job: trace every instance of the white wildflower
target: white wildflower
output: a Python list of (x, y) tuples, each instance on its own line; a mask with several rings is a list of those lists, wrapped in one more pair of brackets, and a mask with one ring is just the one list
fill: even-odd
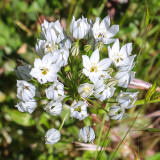
[(103, 81), (97, 81), (96, 85), (95, 83), (95, 87), (94, 91), (95, 89), (94, 96), (101, 101), (105, 101), (104, 100), (112, 97), (116, 89), (115, 87), (109, 86), (104, 84)]
[(60, 132), (56, 129), (52, 128), (53, 129), (50, 129), (47, 131), (45, 136), (46, 144), (48, 144), (52, 145), (56, 143), (60, 140), (61, 136)]
[(49, 88), (45, 89), (46, 97), (49, 99), (57, 100), (60, 96), (64, 96), (64, 85), (58, 81), (55, 81), (54, 84), (52, 84)]
[(123, 116), (125, 112), (125, 109), (120, 107), (121, 106), (115, 105), (113, 105), (110, 109), (108, 113), (108, 114), (110, 118), (111, 119), (116, 120), (120, 120)]
[(135, 76), (135, 72), (133, 71), (118, 71), (115, 76), (116, 79), (118, 80), (117, 85), (117, 86), (125, 88), (127, 88), (130, 83), (134, 78)]
[(83, 67), (84, 65), (83, 72), (84, 74), (89, 77), (92, 82), (95, 83), (96, 83), (98, 79), (99, 80), (101, 76), (105, 77), (106, 79), (110, 77), (110, 76), (105, 70), (110, 66), (112, 62), (111, 59), (107, 58), (104, 59), (100, 61), (100, 57), (98, 49), (96, 49), (93, 53), (90, 58), (88, 56), (84, 55), (82, 56), (83, 60)]
[(112, 59), (113, 62), (116, 67), (119, 66), (121, 66), (125, 64), (126, 63), (125, 60), (131, 55), (132, 47), (132, 43), (125, 44), (125, 45), (121, 47), (121, 48), (120, 50), (119, 39), (117, 39), (113, 45), (111, 49), (109, 45), (108, 50), (109, 58)]
[(118, 103), (119, 103), (122, 108), (128, 109), (133, 107), (135, 102), (137, 98), (137, 94), (140, 92), (123, 92), (121, 91), (117, 98)]
[(52, 42), (57, 44), (61, 42), (65, 37), (63, 33), (63, 29), (60, 24), (59, 20), (50, 23), (45, 20), (44, 21), (44, 22), (45, 23), (41, 24), (42, 32), (41, 30), (41, 35), (42, 39), (48, 41), (48, 42)]
[(119, 30), (119, 25), (112, 25), (110, 28), (110, 18), (111, 17), (107, 16), (102, 20), (101, 24), (99, 21), (99, 18), (96, 18), (96, 20), (94, 24), (93, 23), (93, 27), (92, 29), (93, 35), (96, 40), (100, 42), (103, 42), (103, 44), (107, 44), (111, 43), (115, 41), (115, 39), (111, 39), (112, 37), (116, 35), (116, 34)]
[(49, 53), (51, 53), (59, 48), (58, 47), (54, 42), (48, 42), (44, 40), (39, 40), (39, 38), (35, 48), (36, 51), (40, 58), (41, 57), (42, 59), (43, 56)]
[(74, 38), (79, 39), (83, 39), (88, 33), (89, 28), (88, 23), (87, 23), (85, 18), (82, 16), (82, 18), (79, 18), (76, 22), (74, 15), (70, 26), (70, 31), (72, 34)]
[(33, 98), (36, 94), (36, 87), (33, 85), (23, 80), (17, 80), (17, 98), (23, 101), (28, 101), (32, 99), (33, 99)]
[(91, 96), (94, 92), (93, 88), (94, 90), (94, 85), (93, 84), (85, 83), (83, 84), (81, 84), (78, 88), (78, 92), (82, 98), (87, 98)]
[(31, 70), (30, 75), (38, 80), (41, 84), (43, 83), (56, 81), (57, 79), (57, 72), (58, 72), (60, 68), (61, 67), (56, 64), (51, 64), (53, 63), (53, 59), (51, 54), (49, 54), (45, 55), (42, 59), (43, 60), (39, 59), (35, 59), (34, 64), (34, 68)]
[(83, 101), (80, 101), (74, 105), (72, 105), (74, 106), (70, 108), (70, 116), (78, 119), (81, 120), (85, 119), (88, 115), (87, 112), (87, 108), (88, 104), (87, 103)]
[(48, 114), (56, 116), (60, 114), (61, 114), (63, 107), (62, 103), (59, 101), (57, 101), (51, 100), (44, 109), (45, 109)]
[(80, 140), (86, 143), (89, 142), (93, 142), (95, 138), (95, 134), (93, 129), (91, 128), (93, 127), (88, 126), (86, 127), (81, 128), (78, 134), (79, 140)]
[(27, 112), (31, 114), (35, 109), (37, 106), (36, 101), (33, 99), (30, 100), (26, 102), (22, 101), (21, 101), (14, 107), (17, 107), (20, 112)]

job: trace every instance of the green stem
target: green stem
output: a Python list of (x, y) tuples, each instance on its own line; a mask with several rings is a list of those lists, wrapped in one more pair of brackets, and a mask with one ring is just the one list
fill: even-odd
[(145, 103), (140, 109), (136, 117), (130, 127), (121, 141), (118, 146), (116, 150), (111, 158), (111, 160), (113, 160), (113, 159), (121, 145), (130, 131), (133, 126), (135, 122), (138, 117), (138, 116), (140, 113), (142, 109), (145, 105)]
[[(100, 132), (98, 140), (98, 143), (96, 151), (95, 158), (96, 159), (98, 151), (98, 147), (99, 149), (101, 139), (104, 126), (105, 121), (107, 114), (107, 112), (104, 113), (104, 114), (102, 123)], [(109, 104), (110, 103), (107, 103), (106, 108), (108, 108)]]
[[(114, 120), (112, 120), (111, 124), (108, 131), (107, 132), (107, 133), (104, 140), (103, 144), (101, 148), (101, 150), (98, 155), (97, 158), (97, 160), (100, 160), (101, 156), (102, 156), (103, 152), (107, 146), (108, 142), (107, 139), (109, 135), (109, 134), (114, 122)], [(102, 149), (103, 149), (103, 150), (102, 151)]]
[(69, 114), (69, 111), (65, 116), (59, 129), (60, 132), (62, 128), (66, 119)]
[(134, 103), (134, 105), (140, 105), (152, 103), (160, 102), (160, 99), (155, 99), (157, 100), (152, 100), (148, 102), (145, 102), (145, 100), (139, 100)]

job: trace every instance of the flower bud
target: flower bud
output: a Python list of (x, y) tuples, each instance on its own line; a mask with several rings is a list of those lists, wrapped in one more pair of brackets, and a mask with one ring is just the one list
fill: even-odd
[(108, 113), (108, 114), (110, 118), (111, 119), (116, 120), (120, 120), (123, 116), (123, 115), (125, 112), (124, 108), (121, 108), (121, 107), (117, 105), (113, 105), (110, 109)]
[(123, 92), (121, 91), (117, 98), (118, 103), (119, 103), (122, 108), (128, 109), (133, 107), (135, 102), (137, 98), (137, 94), (140, 92)]
[(33, 99), (33, 98), (36, 94), (36, 90), (35, 86), (25, 81), (21, 80), (17, 80), (17, 88), (18, 86), (17, 91), (17, 98), (21, 100), (25, 101), (25, 102), (30, 100)]
[(80, 140), (86, 143), (89, 142), (93, 142), (95, 138), (95, 134), (93, 129), (91, 128), (93, 127), (88, 126), (86, 127), (81, 128), (78, 134), (79, 140)]
[(85, 119), (88, 115), (87, 112), (87, 108), (88, 104), (87, 103), (83, 101), (80, 101), (74, 105), (72, 105), (74, 106), (70, 108), (70, 116), (78, 119), (81, 120)]
[(37, 106), (36, 101), (33, 99), (30, 100), (26, 102), (22, 101), (18, 103), (15, 107), (17, 107), (20, 112), (27, 112), (31, 114), (35, 109)]
[(104, 46), (102, 42), (97, 42), (95, 45), (95, 51), (97, 48), (100, 52), (102, 50), (103, 46)]
[(52, 42), (57, 44), (59, 43), (65, 38), (63, 33), (63, 29), (60, 24), (59, 20), (55, 21), (57, 22), (52, 22), (50, 23), (45, 20), (44, 19), (44, 23), (42, 23), (41, 28), (42, 28), (41, 35), (42, 39), (48, 41), (48, 42)]
[(135, 76), (135, 72), (131, 71), (118, 71), (115, 76), (115, 77), (118, 81), (117, 86), (125, 88), (127, 88), (130, 83), (134, 78)]
[(31, 75), (29, 74), (31, 70), (31, 65), (30, 65), (26, 63), (21, 60), (18, 60), (18, 63), (21, 65), (18, 65), (16, 69), (13, 69), (13, 70), (16, 74), (18, 78), (23, 80), (28, 81), (32, 79)]
[(55, 81), (54, 84), (49, 87), (50, 88), (45, 89), (46, 97), (49, 99), (57, 100), (60, 96), (64, 96), (64, 85), (58, 81)]
[(70, 31), (72, 34), (74, 38), (78, 39), (82, 39), (88, 34), (89, 28), (88, 24), (85, 18), (83, 16), (82, 19), (80, 18), (76, 21), (75, 22), (75, 18), (74, 15), (70, 26)]
[(78, 42), (74, 42), (72, 45), (71, 49), (71, 53), (73, 56), (77, 56), (79, 53), (79, 43)]
[(118, 80), (113, 78), (109, 78), (109, 79), (104, 80), (104, 84), (105, 84), (110, 87), (112, 87), (116, 86)]
[(53, 101), (50, 101), (44, 109), (45, 109), (48, 114), (56, 116), (60, 114), (61, 114), (63, 107), (62, 103), (60, 101), (56, 101), (52, 100)]
[(60, 132), (57, 130), (53, 128), (51, 129), (50, 129), (47, 131), (45, 136), (46, 144), (48, 144), (52, 145), (56, 143), (60, 140), (61, 136)]

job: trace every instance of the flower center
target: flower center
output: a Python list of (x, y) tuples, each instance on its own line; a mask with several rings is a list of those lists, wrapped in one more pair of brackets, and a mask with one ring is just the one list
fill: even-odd
[(49, 72), (49, 69), (44, 67), (41, 69), (42, 74), (45, 75)]
[(74, 111), (76, 111), (81, 112), (82, 110), (81, 111), (81, 106), (78, 106), (78, 108), (75, 108)]
[(83, 87), (83, 88), (85, 92), (85, 94), (88, 94), (89, 92), (89, 87)]
[(98, 72), (97, 66), (92, 66), (90, 70), (90, 72)]
[(52, 45), (48, 45), (50, 44), (46, 45), (46, 52), (48, 53), (52, 51), (57, 49), (57, 46), (53, 43)]
[(104, 34), (100, 33), (99, 32), (98, 38), (103, 37), (104, 39)]

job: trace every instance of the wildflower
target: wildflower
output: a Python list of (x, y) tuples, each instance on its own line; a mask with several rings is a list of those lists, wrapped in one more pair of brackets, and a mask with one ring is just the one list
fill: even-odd
[(69, 50), (65, 47), (64, 47), (59, 50), (61, 58), (61, 62), (59, 62), (61, 66), (64, 66), (68, 64)]
[(58, 47), (54, 42), (48, 42), (44, 40), (39, 40), (38, 38), (38, 43), (36, 45), (35, 49), (37, 53), (41, 58), (45, 55), (49, 53), (51, 53), (59, 48)]
[(59, 97), (60, 96), (64, 96), (64, 85), (58, 81), (55, 81), (54, 84), (52, 84), (49, 88), (45, 89), (46, 97), (49, 99), (57, 100)]
[(84, 68), (83, 69), (83, 73), (90, 78), (90, 80), (94, 83), (96, 83), (98, 79), (100, 79), (101, 76), (105, 77), (106, 79), (110, 77), (110, 76), (105, 70), (111, 65), (112, 61), (108, 58), (106, 58), (100, 61), (100, 57), (98, 49), (96, 49), (91, 56), (89, 60), (89, 57), (85, 55), (82, 56), (83, 60), (83, 64)]
[(79, 39), (83, 39), (88, 33), (88, 31), (89, 27), (87, 22), (85, 18), (82, 16), (82, 18), (80, 18), (76, 21), (75, 22), (75, 18), (74, 15), (70, 26), (70, 31), (72, 34), (74, 38)]
[(94, 90), (94, 85), (93, 84), (85, 83), (83, 84), (81, 84), (78, 89), (78, 92), (82, 98), (87, 98), (91, 96), (94, 92), (93, 88)]
[(104, 84), (103, 81), (97, 81), (97, 83), (95, 85), (95, 91), (94, 96), (100, 100), (100, 101), (104, 101), (104, 100), (112, 97), (116, 89), (115, 87), (112, 87)]
[(127, 109), (132, 108), (137, 98), (137, 94), (140, 92), (123, 92), (121, 91), (117, 98), (117, 100), (121, 107)]
[(14, 107), (17, 107), (20, 112), (27, 112), (31, 114), (35, 109), (37, 106), (36, 101), (33, 99), (30, 100), (26, 102), (22, 101), (21, 101)]
[(103, 42), (103, 44), (107, 44), (111, 43), (115, 41), (115, 39), (111, 39), (112, 37), (116, 35), (116, 34), (119, 30), (119, 25), (112, 25), (110, 28), (110, 18), (111, 17), (107, 16), (102, 20), (101, 24), (99, 21), (99, 18), (96, 18), (96, 20), (94, 24), (93, 25), (92, 31), (93, 33), (94, 38), (99, 42)]
[(59, 20), (50, 23), (45, 20), (44, 21), (44, 22), (45, 23), (41, 24), (42, 32), (41, 30), (41, 35), (42, 39), (48, 41), (48, 42), (52, 42), (57, 44), (61, 42), (65, 37), (63, 33), (63, 29), (60, 24)]
[(133, 80), (135, 76), (135, 72), (131, 71), (118, 71), (115, 76), (116, 79), (118, 80), (117, 85), (117, 86), (125, 88), (127, 88), (131, 81)]
[(67, 33), (63, 31), (64, 35), (65, 38), (59, 43), (60, 48), (66, 47), (64, 48), (70, 49), (71, 47), (71, 43), (72, 43), (70, 38), (67, 34)]
[(116, 67), (125, 64), (125, 62), (126, 58), (130, 56), (131, 55), (132, 47), (132, 43), (129, 43), (125, 45), (120, 49), (119, 42), (118, 38), (113, 45), (111, 49), (110, 46), (108, 48), (109, 58), (112, 59), (113, 62)]
[(35, 78), (42, 84), (42, 83), (46, 83), (48, 80), (48, 82), (52, 82), (57, 80), (57, 72), (58, 72), (60, 68), (61, 67), (56, 64), (52, 64), (53, 60), (52, 55), (50, 54), (45, 55), (42, 59), (43, 60), (39, 59), (35, 59), (34, 64), (34, 68), (31, 70), (30, 75)]
[(74, 106), (70, 108), (70, 116), (78, 119), (81, 120), (85, 119), (88, 115), (87, 112), (87, 108), (88, 104), (87, 103), (83, 101), (80, 101), (74, 105), (72, 105)]
[(57, 101), (51, 100), (44, 109), (45, 109), (47, 113), (52, 115), (56, 116), (60, 114), (61, 114), (63, 107), (62, 103), (59, 101)]
[(36, 94), (36, 90), (35, 86), (23, 80), (17, 80), (17, 98), (21, 100), (25, 101), (25, 102), (30, 100), (33, 99), (33, 98)]
[(47, 131), (45, 136), (46, 144), (48, 144), (52, 145), (56, 143), (60, 140), (61, 136), (60, 132), (56, 129), (52, 128), (53, 129), (50, 129)]
[(118, 105), (113, 105), (110, 109), (108, 113), (108, 114), (110, 118), (116, 120), (120, 120), (123, 116), (123, 115), (125, 112), (124, 108), (122, 108)]
[(86, 143), (89, 142), (93, 142), (95, 138), (95, 134), (93, 129), (91, 128), (93, 127), (88, 126), (86, 127), (81, 128), (78, 134), (79, 140), (80, 140)]
[(32, 79), (31, 75), (29, 74), (31, 70), (31, 65), (30, 65), (26, 63), (21, 60), (18, 61), (20, 65), (16, 67), (18, 68), (12, 70), (16, 73), (16, 74), (18, 78), (23, 80), (28, 81)]

